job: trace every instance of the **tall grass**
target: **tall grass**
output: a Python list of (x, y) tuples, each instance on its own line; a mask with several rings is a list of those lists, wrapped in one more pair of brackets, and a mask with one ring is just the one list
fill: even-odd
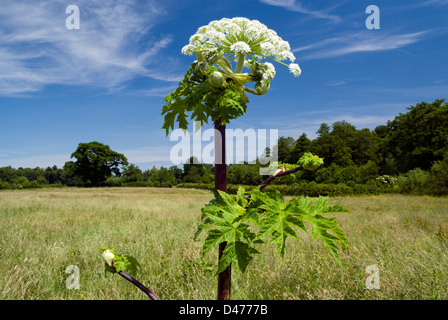
[[(118, 188), (84, 189), (63, 188), (56, 189), (22, 190), (0, 192), (0, 299), (148, 299), (145, 295), (121, 277), (105, 273), (100, 248), (105, 246), (115, 249), (118, 253), (133, 255), (143, 266), (135, 277), (152, 290), (162, 299), (215, 299), (217, 251), (201, 256), (201, 243), (191, 240), (200, 220), (200, 209), (213, 197), (210, 192), (196, 189)], [(233, 271), (232, 299), (448, 299), (448, 199), (417, 196), (383, 195), (381, 196), (331, 198), (329, 202), (343, 205), (352, 212), (336, 215), (350, 242), (350, 251), (343, 256), (341, 266), (335, 262), (319, 240), (313, 242), (310, 234), (299, 233), (300, 241), (288, 241), (284, 261), (281, 265), (272, 246), (259, 255), (244, 274)], [(80, 269), (80, 290), (69, 290), (66, 286), (66, 268), (72, 264)], [(367, 268), (371, 264), (379, 267), (380, 289), (366, 289)]]

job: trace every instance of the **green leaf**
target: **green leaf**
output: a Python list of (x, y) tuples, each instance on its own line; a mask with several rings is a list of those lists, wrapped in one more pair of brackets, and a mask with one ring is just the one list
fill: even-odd
[[(128, 255), (119, 255), (113, 250), (109, 250), (115, 255), (112, 264), (115, 269), (116, 274), (117, 273), (121, 271), (125, 271), (131, 275), (135, 275), (141, 267), (141, 266), (137, 260), (132, 256)], [(111, 269), (105, 262), (105, 271), (114, 273), (113, 269)], [(103, 251), (108, 249), (106, 248), (102, 248)]]
[(246, 200), (245, 193), (245, 189), (243, 187), (239, 186), (237, 193), (237, 202), (240, 206), (244, 207), (247, 206), (248, 201)]
[[(258, 234), (258, 238), (263, 239), (270, 237), (271, 239), (270, 243), (277, 243), (277, 250), (282, 262), (284, 257), (286, 241), (288, 237), (298, 239), (297, 235), (292, 226), (306, 231), (302, 221), (298, 218), (293, 216), (293, 213), (283, 210), (278, 210), (271, 212), (267, 212), (270, 214), (270, 218), (265, 221)], [(278, 208), (281, 206), (280, 204)]]
[[(218, 268), (218, 272), (220, 272), (233, 262), (237, 265), (238, 269), (244, 272), (255, 254), (259, 252), (253, 246), (254, 243), (260, 243), (245, 221), (250, 220), (247, 215), (247, 208), (243, 206), (247, 205), (247, 201), (244, 196), (246, 191), (241, 187), (236, 195), (230, 195), (219, 190), (215, 195), (215, 199), (202, 209), (202, 213), (203, 223), (199, 225), (198, 229), (195, 235), (195, 240), (202, 231), (207, 230), (207, 235), (204, 241), (202, 252), (205, 254), (222, 243), (226, 242), (226, 247), (220, 260)], [(256, 213), (252, 211), (251, 214)]]
[(287, 203), (287, 207), (289, 211), (296, 211), (297, 213), (308, 214), (324, 214), (340, 212), (351, 212), (340, 205), (326, 205), (327, 200), (328, 202), (328, 197), (324, 197), (320, 196), (313, 204), (313, 199), (306, 197), (293, 198)]
[(247, 267), (252, 260), (255, 254), (261, 253), (246, 243), (239, 241), (233, 242), (227, 243), (226, 247), (220, 260), (217, 273), (221, 273), (223, 271), (233, 262), (234, 262), (240, 271), (244, 273), (246, 271)]
[(167, 137), (170, 130), (173, 130), (176, 124), (182, 129), (187, 129), (189, 124), (187, 120), (188, 114), (190, 119), (194, 122), (198, 121), (201, 126), (209, 120), (215, 121), (221, 117), (224, 124), (244, 114), (247, 109), (245, 102), (245, 93), (240, 86), (235, 86), (232, 82), (220, 88), (215, 88), (211, 87), (207, 80), (208, 76), (218, 69), (216, 67), (208, 65), (204, 62), (193, 62), (177, 88), (162, 100), (166, 102), (162, 107), (162, 115), (165, 115), (164, 123), (162, 128), (166, 130)]
[[(347, 249), (348, 242), (344, 233), (339, 227), (337, 223), (336, 218), (327, 218), (320, 215), (304, 215), (303, 219), (311, 224), (312, 228), (312, 235), (314, 240), (320, 237), (324, 245), (329, 249), (331, 253), (338, 262), (340, 262), (338, 252), (340, 248), (336, 244), (338, 241), (343, 251)], [(331, 233), (327, 232), (330, 231)]]
[(228, 225), (220, 225), (215, 229), (209, 231), (208, 234), (207, 238), (205, 240), (203, 248), (203, 252), (206, 253), (223, 242), (232, 242), (235, 237), (235, 231), (234, 227), (230, 224), (226, 224)]
[(297, 231), (301, 230), (307, 232), (304, 221), (311, 225), (311, 232), (314, 240), (320, 238), (333, 256), (339, 262), (338, 250), (347, 250), (348, 243), (344, 233), (339, 227), (335, 218), (326, 218), (321, 215), (334, 212), (349, 212), (340, 205), (326, 205), (328, 197), (320, 197), (315, 200), (308, 197), (297, 197), (286, 202), (280, 193), (267, 193), (261, 192), (259, 187), (247, 192), (241, 186), (234, 196), (221, 191), (215, 192), (215, 198), (206, 206), (202, 208), (202, 217), (203, 221), (199, 226), (195, 236), (195, 241), (199, 234), (207, 229), (207, 235), (204, 241), (203, 253), (208, 252), (223, 242), (227, 244), (219, 263), (218, 269), (219, 273), (232, 263), (236, 264), (239, 270), (244, 272), (255, 254), (259, 253), (253, 245), (266, 243), (275, 244), (279, 256), (282, 262), (285, 254), (287, 238), (293, 238), (298, 240)]

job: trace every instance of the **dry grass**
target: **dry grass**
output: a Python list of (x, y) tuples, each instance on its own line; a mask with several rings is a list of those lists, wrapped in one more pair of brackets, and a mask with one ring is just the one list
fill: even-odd
[[(119, 276), (109, 274), (105, 277), (100, 248), (104, 246), (114, 248), (117, 252), (134, 256), (143, 266), (136, 278), (153, 290), (163, 299), (216, 299), (216, 282), (215, 271), (217, 253), (213, 252), (201, 258), (201, 243), (192, 241), (192, 237), (199, 222), (200, 210), (213, 196), (210, 192), (188, 189), (120, 188), (84, 189), (66, 188), (0, 192), (0, 299), (148, 299), (142, 293)], [(352, 249), (342, 258), (342, 266), (338, 265), (319, 241), (313, 242), (310, 235), (301, 233), (299, 242), (289, 240), (284, 261), (281, 265), (273, 249), (269, 248), (251, 264), (245, 274), (233, 273), (232, 299), (448, 299), (448, 198), (385, 195), (366, 197), (343, 197), (330, 199), (330, 203), (340, 203), (353, 212), (336, 215), (349, 240)], [(368, 275), (365, 268), (370, 265), (378, 265), (381, 289), (368, 291), (365, 284)], [(80, 271), (80, 290), (67, 290), (65, 281), (70, 276), (64, 272), (69, 265), (76, 265)]]

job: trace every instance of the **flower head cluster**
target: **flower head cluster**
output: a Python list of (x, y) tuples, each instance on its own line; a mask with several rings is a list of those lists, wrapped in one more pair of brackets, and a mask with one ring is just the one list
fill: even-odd
[[(182, 48), (182, 53), (186, 55), (191, 55), (206, 48), (218, 48), (226, 54), (234, 55), (238, 56), (242, 55), (260, 59), (264, 57), (268, 57), (278, 61), (290, 60), (291, 64), (289, 66), (292, 73), (297, 77), (300, 73), (300, 69), (297, 64), (292, 64), (295, 60), (295, 57), (291, 50), (289, 43), (278, 36), (276, 32), (267, 28), (267, 26), (256, 20), (250, 20), (246, 18), (238, 17), (230, 19), (226, 18), (219, 20), (211, 21), (208, 25), (200, 27), (195, 34), (190, 37), (189, 44)], [(268, 66), (269, 72), (262, 77), (270, 80), (275, 74), (275, 68), (272, 73), (273, 65)]]
[(246, 42), (242, 41), (238, 41), (230, 46), (230, 49), (231, 51), (236, 53), (237, 54), (248, 54), (251, 52), (251, 48)]
[(291, 63), (289, 66), (289, 68), (290, 72), (294, 74), (295, 77), (299, 76), (301, 74), (301, 70), (298, 64), (294, 63)]

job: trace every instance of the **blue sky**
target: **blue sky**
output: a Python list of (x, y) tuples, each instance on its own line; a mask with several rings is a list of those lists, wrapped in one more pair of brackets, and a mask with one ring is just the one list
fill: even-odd
[[(406, 107), (423, 101), (431, 102), (439, 98), (448, 98), (448, 43), (448, 0), (393, 1), (370, 0), (312, 1), (277, 0), (225, 1), (173, 1), (90, 0), (70, 1), (55, 0), (39, 1), (3, 0), (0, 12), (0, 166), (31, 167), (63, 166), (80, 142), (98, 141), (107, 144), (114, 150), (125, 154), (129, 161), (144, 169), (162, 165), (170, 167), (170, 150), (176, 143), (165, 137), (161, 112), (162, 98), (174, 89), (195, 58), (181, 54), (181, 49), (200, 26), (221, 18), (244, 17), (258, 20), (277, 32), (291, 47), (302, 70), (302, 75), (295, 79), (287, 68), (276, 64), (277, 73), (269, 92), (263, 96), (250, 96), (247, 113), (229, 124), (227, 128), (279, 129), (279, 135), (297, 138), (304, 132), (312, 139), (322, 122), (345, 120), (357, 127), (374, 129), (406, 111)], [(66, 29), (66, 7), (72, 4), (78, 6), (80, 13), (80, 30)], [(380, 8), (380, 29), (367, 30), (365, 23), (368, 16), (365, 11), (370, 4)]]

